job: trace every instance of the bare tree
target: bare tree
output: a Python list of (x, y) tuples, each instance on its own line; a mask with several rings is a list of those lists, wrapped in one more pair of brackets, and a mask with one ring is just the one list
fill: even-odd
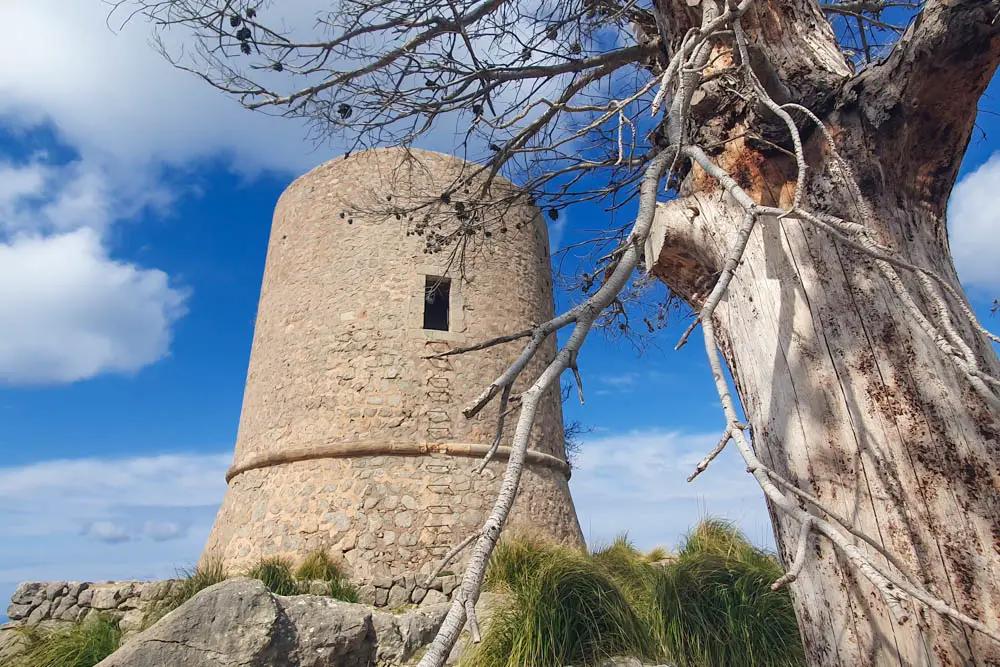
[[(534, 328), (446, 354), (469, 353), (500, 342), (523, 340), (520, 356), (463, 411), (470, 418), (497, 400), (500, 415), (517, 414), (511, 452), (499, 497), (481, 532), (455, 549), (471, 548), (468, 567), (445, 623), (420, 665), (441, 665), (467, 621), (478, 637), (474, 608), (490, 556), (513, 501), (539, 396), (569, 370), (583, 392), (578, 362), (579, 347), (600, 318), (628, 314), (623, 297), (647, 273), (660, 278), (696, 311), (726, 420), (720, 444), (694, 471), (694, 479), (729, 442), (736, 447), (768, 500), (787, 574), (774, 584), (792, 587), (810, 665), (1000, 665), (1000, 367), (988, 333), (977, 321), (956, 277), (947, 242), (945, 208), (981, 97), (1000, 59), (999, 0), (842, 0), (827, 4), (806, 0), (338, 0), (305, 34), (283, 28), (276, 7), (238, 0), (126, 0), (117, 11), (142, 13), (157, 25), (165, 55), (252, 109), (310, 120), (319, 139), (335, 136), (357, 149), (384, 144), (416, 145), (448, 125), (459, 129), (458, 152), (479, 162), (484, 195), (498, 173), (521, 185), (520, 193), (552, 215), (576, 201), (606, 202), (608, 224), (593, 234), (594, 265), (579, 281), (585, 292), (576, 306)], [(566, 328), (568, 341), (526, 390), (514, 396), (510, 389), (545, 339)], [(495, 233), (503, 220), (472, 216), (467, 230), (434, 238), (433, 251), (460, 255), (477, 236)], [(740, 423), (723, 365), (731, 369), (749, 424)], [(396, 212), (420, 224), (418, 205)], [(635, 212), (627, 224), (619, 224), (621, 210)], [(450, 190), (437, 203), (455, 207)], [(178, 32), (185, 50), (168, 47)], [(475, 208), (474, 192), (461, 205)]]

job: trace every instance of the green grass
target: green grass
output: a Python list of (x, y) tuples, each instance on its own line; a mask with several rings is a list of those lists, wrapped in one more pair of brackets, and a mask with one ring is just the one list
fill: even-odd
[(25, 650), (14, 658), (9, 667), (92, 667), (115, 651), (120, 646), (122, 634), (117, 622), (103, 615), (93, 613), (81, 622), (51, 629), (29, 628), (17, 629), (25, 641)]
[(274, 557), (260, 559), (255, 566), (246, 572), (245, 576), (252, 579), (258, 579), (274, 594), (286, 596), (300, 594), (305, 592), (300, 584), (294, 577), (290, 563), (285, 559)]
[(766, 667), (796, 667), (804, 664), (804, 657), (791, 599), (787, 590), (771, 591), (771, 585), (784, 571), (774, 557), (755, 548), (732, 525), (716, 520), (705, 520), (689, 535), (679, 552), (677, 561), (662, 570), (662, 576), (658, 577), (655, 596), (663, 616), (665, 644), (671, 657), (682, 667), (699, 667), (703, 665), (722, 665)]
[[(321, 581), (327, 584), (326, 596), (348, 602), (358, 602), (357, 590), (325, 551), (317, 551), (308, 555), (294, 572), (290, 561), (280, 558), (263, 558), (241, 576), (258, 579), (273, 593), (280, 595), (297, 595), (309, 593), (309, 581)], [(143, 618), (143, 628), (145, 629), (204, 589), (235, 576), (226, 572), (219, 561), (209, 561), (192, 570), (182, 570), (180, 579), (166, 598), (150, 608)]]
[(335, 599), (354, 603), (358, 602), (358, 591), (350, 582), (336, 563), (332, 560), (327, 552), (320, 550), (309, 554), (298, 567), (295, 573), (296, 578), (301, 581), (322, 581), (327, 583), (328, 590), (326, 595)]
[(650, 562), (658, 562), (668, 558), (669, 555), (666, 550), (660, 547), (652, 549), (646, 556), (646, 560)]
[(592, 665), (611, 655), (632, 656), (648, 662), (674, 661), (681, 667), (798, 667), (805, 663), (788, 590), (770, 591), (770, 584), (784, 572), (775, 557), (754, 547), (731, 525), (713, 518), (701, 522), (687, 538), (678, 553), (664, 567), (650, 564), (668, 557), (665, 552), (642, 554), (623, 537), (592, 554), (515, 537), (498, 544), (487, 571), (486, 589), (509, 594), (509, 605), (497, 613), (479, 645), (463, 656), (463, 667), (556, 667), (567, 664)]
[(166, 597), (150, 607), (145, 613), (142, 622), (142, 629), (147, 628), (171, 611), (175, 609), (201, 591), (228, 578), (221, 562), (210, 560), (190, 570), (181, 570), (179, 580), (173, 584), (171, 591)]
[(589, 664), (610, 656), (633, 653), (637, 647), (651, 648), (642, 621), (616, 582), (583, 552), (561, 547), (547, 547), (523, 538), (506, 541), (498, 545), (486, 576), (490, 590), (506, 592), (514, 603), (497, 613), (481, 643), (463, 663), (481, 667)]

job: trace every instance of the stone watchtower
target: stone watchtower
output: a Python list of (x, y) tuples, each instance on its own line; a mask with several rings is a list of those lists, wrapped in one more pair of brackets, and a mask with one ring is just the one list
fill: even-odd
[[(524, 203), (498, 205), (490, 233), (473, 235), (460, 253), (427, 251), (429, 230), (451, 231), (461, 224), (462, 199), (481, 179), (462, 184), (475, 167), (457, 158), (421, 150), (379, 149), (332, 160), (293, 182), (280, 198), (274, 214), (234, 460), (227, 475), (228, 489), (203, 555), (237, 572), (265, 555), (297, 559), (321, 547), (343, 560), (355, 581), (429, 572), (438, 558), (480, 526), (495, 499), (506, 460), (504, 448), (481, 475), (474, 472), (495, 436), (496, 405), (470, 421), (460, 411), (515, 358), (523, 341), (433, 361), (427, 356), (523, 329), (554, 315), (546, 225), (536, 209)], [(559, 393), (555, 387), (541, 407), (509, 528), (564, 542), (583, 544), (569, 489)], [(532, 379), (556, 351), (552, 340), (524, 375)], [(513, 194), (513, 185), (499, 181), (491, 192)], [(397, 212), (423, 206), (410, 220)]]

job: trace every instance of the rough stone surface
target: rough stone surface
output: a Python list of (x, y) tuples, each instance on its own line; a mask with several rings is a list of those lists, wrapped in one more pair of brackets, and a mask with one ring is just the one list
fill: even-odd
[[(546, 227), (537, 210), (524, 204), (492, 206), (485, 222), (492, 234), (467, 255), (464, 280), (443, 254), (425, 254), (426, 236), (409, 233), (423, 220), (397, 220), (392, 207), (423, 203), (452, 188), (454, 202), (468, 197), (453, 182), (469, 165), (456, 158), (414, 149), (411, 162), (397, 149), (380, 149), (333, 160), (295, 181), (282, 195), (274, 216), (230, 484), (202, 558), (220, 560), (234, 572), (262, 556), (284, 556), (296, 561), (312, 550), (326, 547), (342, 558), (352, 579), (360, 583), (431, 571), (438, 558), (478, 527), (497, 493), (505, 461), (502, 455), (481, 475), (475, 475), (474, 447), (487, 447), (494, 439), (496, 403), (472, 420), (462, 417), (461, 407), (491, 382), (512, 359), (510, 345), (443, 359), (427, 359), (430, 355), (525, 328), (553, 315), (553, 299)], [(527, 464), (509, 526), (555, 540), (583, 543), (568, 487), (558, 387), (543, 400), (531, 441), (534, 452), (550, 457)], [(447, 275), (451, 277), (449, 331), (423, 330), (426, 280)], [(444, 233), (460, 224), (452, 204), (427, 207), (429, 232), (440, 221)], [(529, 378), (556, 353), (552, 340), (523, 376)], [(511, 185), (497, 182), (492, 191), (498, 201), (515, 193)]]
[(12, 658), (19, 653), (23, 641), (21, 637), (15, 630), (20, 624), (16, 623), (8, 623), (0, 626), (0, 665), (4, 665)]
[(422, 601), (422, 605), (435, 605), (447, 602), (448, 597), (439, 591), (431, 589), (427, 591)]
[(310, 595), (287, 597), (273, 595), (257, 580), (233, 579), (208, 588), (140, 634), (114, 654), (100, 663), (98, 667), (161, 667), (165, 665), (182, 665), (186, 667), (271, 667), (275, 665), (294, 665), (302, 667), (387, 667), (404, 664), (421, 647), (427, 644), (438, 630), (447, 612), (447, 605), (423, 608), (398, 615), (375, 611), (363, 606)]
[(429, 643), (434, 637), (444, 620), (450, 605), (446, 603), (424, 607), (395, 616), (385, 612), (374, 612), (372, 618), (377, 640), (377, 646), (375, 659), (376, 665), (398, 665), (408, 660), (416, 651)]
[[(88, 613), (100, 612), (118, 621), (128, 644), (142, 628), (145, 613), (154, 605), (170, 594), (176, 580), (147, 582), (28, 582), (20, 584), (6, 613), (12, 622), (0, 628), (0, 666), (17, 650), (19, 639), (11, 629), (22, 626), (57, 626), (85, 618)], [(424, 577), (406, 576), (395, 579), (381, 578), (378, 582), (382, 588), (369, 584), (359, 587), (359, 597), (362, 604), (373, 607), (377, 596), (383, 608), (410, 609), (398, 617), (391, 614), (376, 612), (376, 618), (398, 629), (380, 648), (387, 656), (400, 655), (412, 650), (423, 638), (432, 626), (435, 631), (447, 610), (449, 597), (438, 590), (451, 574), (434, 580), (430, 589), (424, 588)], [(310, 589), (314, 596), (325, 596), (328, 585), (324, 582), (311, 582)], [(92, 605), (95, 601), (104, 606), (115, 600), (115, 607), (98, 609)], [(55, 597), (47, 600), (50, 589)], [(344, 603), (330, 601), (335, 606)], [(393, 593), (390, 605), (390, 589)]]
[(72, 622), (84, 618), (87, 614), (97, 611), (119, 621), (126, 635), (138, 631), (144, 611), (168, 595), (175, 580), (152, 582), (26, 582), (19, 585), (12, 597), (6, 613), (11, 621), (26, 625), (38, 625), (49, 622)]

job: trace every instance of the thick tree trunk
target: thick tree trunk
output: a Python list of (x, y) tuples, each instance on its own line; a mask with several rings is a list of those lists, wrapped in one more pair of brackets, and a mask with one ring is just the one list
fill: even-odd
[[(969, 615), (994, 626), (1000, 619), (1000, 440), (995, 419), (950, 360), (946, 359), (876, 272), (871, 262), (798, 221), (769, 219), (757, 227), (740, 268), (715, 319), (720, 342), (751, 424), (754, 446), (762, 461), (819, 499), (894, 554), (931, 591)], [(910, 622), (897, 626), (881, 596), (822, 541), (813, 538), (814, 555), (792, 588), (811, 665), (1000, 665), (1000, 647), (986, 638), (976, 637), (931, 613), (914, 612)], [(719, 193), (696, 193), (662, 211), (654, 228), (655, 272), (696, 305), (705, 294), (705, 281), (695, 279), (716, 272), (741, 216)], [(907, 253), (912, 261), (956, 280), (942, 240), (915, 234)], [(900, 234), (926, 227), (927, 215), (916, 206), (880, 212)], [(785, 563), (792, 561), (799, 529), (774, 512), (776, 540)], [(996, 355), (984, 345), (976, 345), (985, 370), (998, 371)], [(858, 547), (879, 561), (879, 554), (859, 540)], [(953, 320), (961, 323), (963, 315), (954, 307)]]
[[(910, 303), (896, 293), (875, 262), (808, 222), (788, 217), (761, 219), (713, 322), (752, 429), (753, 444), (760, 459), (890, 552), (919, 583), (956, 608), (993, 628), (1000, 626), (1000, 413), (928, 334), (919, 313), (934, 321), (936, 315), (913, 273), (900, 272)], [(845, 186), (824, 138), (803, 115), (797, 115), (809, 167), (804, 207), (864, 224), (880, 245), (891, 247), (910, 263), (936, 272), (962, 295), (948, 248), (944, 211), (975, 118), (975, 107), (1000, 58), (1000, 39), (990, 21), (999, 9), (995, 0), (931, 1), (885, 63), (853, 76), (836, 47), (834, 37), (813, 0), (756, 3), (743, 22), (751, 36), (750, 64), (774, 100), (807, 105), (823, 119), (853, 171), (874, 219), (868, 218)], [(910, 620), (899, 625), (882, 596), (825, 541), (812, 536), (806, 568), (791, 586), (810, 665), (1000, 665), (1000, 644), (911, 604)], [(681, 184), (681, 198), (662, 206), (646, 247), (647, 266), (696, 309), (714, 286), (744, 213), (715, 181), (694, 165)], [(795, 162), (773, 143), (790, 146), (784, 126), (751, 100), (727, 96), (727, 86), (714, 81), (703, 86), (692, 105), (692, 138), (760, 204), (789, 208), (795, 191)], [(945, 296), (947, 314), (985, 372), (1000, 374), (996, 353), (962, 311), (969, 305)], [(777, 545), (786, 565), (795, 553), (800, 528), (772, 508)], [(887, 568), (885, 557), (859, 539), (857, 547)], [(683, 10), (662, 0), (657, 11), (678, 17)], [(739, 59), (722, 52), (713, 67), (720, 68)]]

